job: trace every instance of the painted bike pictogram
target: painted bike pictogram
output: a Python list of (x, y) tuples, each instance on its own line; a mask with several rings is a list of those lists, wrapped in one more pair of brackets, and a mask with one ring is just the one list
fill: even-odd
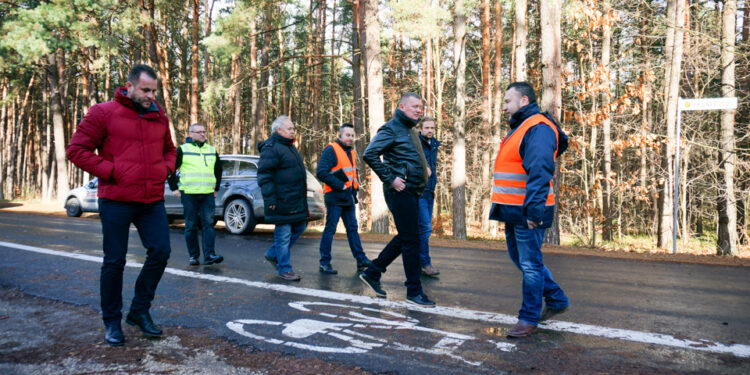
[(462, 350), (466, 343), (491, 345), (496, 350), (511, 351), (515, 348), (514, 344), (489, 340), (477, 340), (474, 336), (421, 326), (418, 320), (396, 312), (367, 307), (323, 302), (305, 301), (289, 302), (291, 308), (302, 312), (314, 314), (313, 319), (303, 318), (288, 322), (248, 319), (235, 320), (225, 324), (229, 329), (243, 336), (272, 344), (325, 353), (346, 353), (350, 354), (365, 353), (377, 348), (389, 349), (442, 356), (446, 356), (470, 365), (478, 366), (483, 362), (465, 358)]

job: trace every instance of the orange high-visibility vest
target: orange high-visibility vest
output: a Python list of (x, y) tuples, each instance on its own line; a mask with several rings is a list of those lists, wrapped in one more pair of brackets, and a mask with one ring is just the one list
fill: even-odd
[[(336, 154), (337, 160), (337, 164), (329, 171), (332, 173), (342, 169), (348, 178), (348, 180), (345, 184), (345, 188), (354, 187), (355, 191), (359, 187), (357, 173), (356, 157), (354, 148), (352, 148), (350, 152), (351, 156), (351, 161), (342, 147), (338, 143), (334, 142), (328, 145), (332, 146)], [(328, 185), (324, 183), (324, 194), (334, 190)]]
[[(559, 147), (559, 135), (556, 127), (545, 115), (537, 114), (527, 119), (511, 134), (505, 137), (501, 144), (494, 166), (494, 175), (491, 202), (499, 204), (517, 206), (523, 206), (526, 190), (526, 183), (528, 179), (528, 175), (522, 164), (523, 160), (520, 155), (520, 146), (526, 132), (532, 127), (542, 122), (554, 130)], [(555, 205), (555, 194), (550, 180), (550, 189), (547, 197), (546, 206)], [(554, 160), (558, 154), (555, 150)]]

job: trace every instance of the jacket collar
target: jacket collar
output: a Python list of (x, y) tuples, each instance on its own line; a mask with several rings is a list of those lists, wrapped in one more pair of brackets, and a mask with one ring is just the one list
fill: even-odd
[(431, 148), (436, 147), (440, 145), (440, 142), (434, 137), (429, 140), (423, 136), (420, 131), (419, 136), (419, 137), (423, 144), (424, 145)]
[(155, 118), (151, 113), (156, 113), (157, 117), (159, 112), (159, 108), (155, 101), (154, 101), (148, 109), (144, 111), (131, 99), (127, 96), (127, 91), (126, 87), (118, 87), (115, 91), (115, 101), (132, 110), (139, 113), (143, 113), (144, 117)]
[(408, 128), (412, 128), (418, 124), (421, 119), (419, 119), (415, 120), (408, 117), (402, 110), (398, 109), (396, 109), (394, 113), (394, 118), (396, 119)]
[(193, 139), (191, 138), (193, 137), (187, 137), (186, 139), (186, 143), (191, 143), (200, 148), (201, 147), (206, 144), (208, 143), (206, 142), (200, 142)]
[(532, 116), (541, 113), (537, 102), (533, 102), (521, 108), (514, 114), (512, 116), (509, 121), (509, 125), (511, 129), (515, 129), (527, 119)]
[(280, 135), (276, 132), (274, 132), (271, 136), (271, 138), (275, 141), (281, 144), (286, 145), (292, 145), (295, 141), (295, 139), (292, 139), (286, 138)]

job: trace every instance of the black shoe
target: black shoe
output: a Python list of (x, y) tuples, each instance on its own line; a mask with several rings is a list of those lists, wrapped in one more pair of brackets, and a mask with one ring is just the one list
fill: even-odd
[(375, 293), (377, 297), (385, 298), (387, 295), (386, 291), (383, 290), (379, 281), (376, 281), (365, 275), (365, 273), (360, 273), (359, 278)]
[(216, 264), (220, 263), (224, 260), (224, 256), (218, 255), (214, 254), (210, 255), (204, 259), (204, 264), (207, 265)]
[(333, 269), (331, 265), (329, 264), (325, 265), (320, 265), (319, 270), (319, 272), (327, 274), (337, 274), (338, 272), (337, 270)]
[(136, 314), (129, 312), (126, 318), (126, 323), (133, 326), (138, 326), (143, 334), (146, 336), (156, 338), (161, 337), (163, 332), (155, 325), (151, 318), (149, 313), (147, 312), (140, 314)]
[(360, 272), (361, 272), (368, 268), (372, 263), (369, 259), (365, 259), (362, 261), (358, 261), (357, 264), (357, 271)]
[(564, 313), (568, 308), (567, 306), (563, 308), (559, 309), (547, 308), (546, 305), (540, 317), (539, 322), (545, 321), (551, 318), (556, 315)]
[(420, 294), (412, 297), (413, 296), (407, 296), (407, 301), (425, 307), (434, 307), (436, 306), (435, 302), (431, 300), (423, 293)]
[(267, 255), (264, 255), (265, 260), (272, 264), (276, 270), (277, 267), (277, 263), (278, 263), (276, 259)]
[(193, 257), (192, 256), (189, 260), (189, 264), (192, 266), (196, 266), (200, 264), (197, 258)]
[(110, 324), (106, 326), (106, 332), (105, 339), (107, 343), (111, 346), (120, 346), (124, 345), (125, 341), (120, 322)]

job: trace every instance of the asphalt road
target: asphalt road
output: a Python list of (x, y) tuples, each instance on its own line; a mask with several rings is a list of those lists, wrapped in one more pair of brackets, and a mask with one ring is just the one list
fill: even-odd
[[(217, 232), (217, 252), (227, 259), (220, 265), (190, 267), (181, 228), (172, 227), (172, 255), (152, 309), (152, 317), (166, 329), (177, 326), (207, 328), (239, 345), (356, 366), (370, 371), (409, 374), (541, 372), (750, 373), (750, 268), (636, 261), (584, 256), (545, 255), (545, 263), (571, 299), (572, 309), (525, 339), (506, 339), (501, 330), (512, 326), (521, 301), (521, 276), (503, 250), (432, 248), (433, 263), (441, 269), (440, 279), (422, 278), (425, 291), (439, 306), (429, 310), (405, 303), (404, 275), (398, 259), (383, 277), (383, 287), (390, 293), (387, 300), (375, 298), (357, 279), (355, 265), (345, 241), (334, 241), (333, 264), (340, 274), (332, 276), (318, 273), (318, 236), (301, 239), (292, 251), (292, 263), (302, 282), (283, 282), (262, 256), (273, 239), (268, 230), (244, 237)], [(0, 212), (0, 284), (17, 288), (33, 295), (97, 308), (101, 234), (98, 220)], [(123, 299), (127, 310), (144, 251), (136, 232), (132, 228)], [(384, 244), (364, 243), (365, 251), (373, 259)]]

